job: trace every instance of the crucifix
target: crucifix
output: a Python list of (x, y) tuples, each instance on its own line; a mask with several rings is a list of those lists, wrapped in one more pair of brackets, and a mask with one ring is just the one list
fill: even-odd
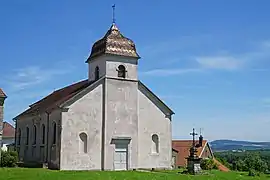
[(198, 135), (195, 131), (194, 127), (193, 130), (193, 132), (189, 134), (193, 136), (193, 141), (192, 146), (190, 150), (192, 150), (190, 152), (190, 156), (195, 156), (196, 154), (196, 149), (195, 145), (196, 147), (195, 140), (195, 136)]
[(192, 133), (189, 134), (193, 136), (193, 140), (192, 147), (190, 149), (190, 155), (191, 156), (187, 157), (188, 164), (187, 169), (188, 167), (188, 172), (191, 174), (197, 174), (201, 172), (201, 169), (200, 164), (201, 158), (198, 157), (197, 153), (197, 149), (195, 143), (195, 136), (198, 135), (195, 131), (194, 127)]
[(193, 132), (189, 134), (193, 136), (193, 147), (195, 147), (195, 136), (198, 135), (195, 131), (194, 127), (193, 130)]
[(115, 24), (115, 4), (113, 4), (112, 9), (112, 23)]

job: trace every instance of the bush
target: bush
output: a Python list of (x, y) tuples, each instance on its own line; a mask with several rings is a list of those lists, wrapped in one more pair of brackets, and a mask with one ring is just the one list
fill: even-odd
[(249, 169), (248, 172), (248, 176), (260, 176), (261, 175), (260, 172), (257, 171), (253, 169)]
[(16, 151), (2, 151), (1, 154), (1, 167), (15, 167), (17, 162), (18, 162), (18, 155)]
[(216, 163), (215, 163), (213, 159), (203, 159), (201, 162), (201, 167), (203, 170), (207, 170), (218, 169), (218, 167)]
[(249, 169), (248, 174), (248, 176), (255, 176), (256, 175), (256, 171), (253, 169)]

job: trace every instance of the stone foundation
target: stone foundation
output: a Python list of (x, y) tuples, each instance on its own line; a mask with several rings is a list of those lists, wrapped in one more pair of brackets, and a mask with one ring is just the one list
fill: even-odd
[(200, 165), (201, 159), (202, 158), (191, 157), (187, 158), (188, 163), (187, 161), (188, 166), (187, 164), (188, 173), (193, 174), (193, 175), (201, 173), (202, 170)]

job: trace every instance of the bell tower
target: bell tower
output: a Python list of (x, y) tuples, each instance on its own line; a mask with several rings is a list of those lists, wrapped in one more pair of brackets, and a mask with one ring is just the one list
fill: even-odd
[[(100, 40), (96, 41), (92, 47), (91, 53), (86, 62), (88, 65), (89, 69), (88, 73), (90, 82), (97, 81), (101, 78), (104, 78), (104, 82), (102, 86), (103, 90), (104, 118), (102, 122), (102, 143), (101, 154), (102, 160), (101, 169), (132, 169), (137, 168), (138, 164), (138, 85), (138, 78), (137, 71), (138, 61), (140, 58), (136, 50), (135, 43), (130, 39), (124, 36), (120, 31), (115, 22), (114, 17), (112, 24), (104, 36)], [(125, 148), (125, 156), (129, 157), (124, 162), (123, 166), (119, 167), (114, 158), (118, 156), (119, 147)]]
[(96, 80), (104, 76), (112, 78), (123, 79), (136, 80), (138, 79), (137, 74), (137, 68), (139, 56), (137, 53), (135, 45), (133, 41), (127, 38), (122, 34), (118, 28), (115, 23), (113, 23), (103, 38), (94, 43), (89, 57), (86, 62), (89, 68), (88, 76), (90, 81)]
[(115, 22), (115, 5), (112, 5), (113, 11), (112, 25), (106, 33), (103, 38), (94, 43), (92, 47), (91, 53), (86, 62), (89, 68), (88, 76), (89, 81), (93, 81), (97, 80), (101, 77), (105, 76), (110, 78), (123, 79), (136, 80), (138, 79), (137, 74), (137, 68), (139, 56), (136, 49), (134, 42), (130, 39), (125, 37), (120, 31)]

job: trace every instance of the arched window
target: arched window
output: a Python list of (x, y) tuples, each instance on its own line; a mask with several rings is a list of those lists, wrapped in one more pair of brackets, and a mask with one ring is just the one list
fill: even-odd
[(42, 124), (42, 144), (45, 144), (45, 126), (46, 125)]
[(36, 144), (37, 134), (37, 129), (35, 124), (33, 127), (33, 144), (35, 145)]
[(54, 121), (53, 126), (53, 139), (52, 143), (55, 144), (56, 144), (56, 131), (57, 131), (56, 127), (56, 123)]
[(19, 127), (18, 132), (18, 137), (17, 135), (18, 139), (18, 145), (22, 144), (21, 143), (21, 129)]
[(87, 153), (87, 134), (85, 133), (80, 133), (79, 138), (80, 136), (80, 147), (79, 147), (81, 152)]
[(95, 71), (95, 80), (98, 80), (99, 78), (99, 68), (100, 67), (96, 66)]
[(125, 78), (126, 76), (126, 70), (125, 66), (121, 65), (119, 65), (118, 68), (117, 72), (118, 70), (118, 77), (120, 77)]
[(152, 135), (152, 153), (159, 153), (159, 138), (157, 134), (153, 134), (155, 135)]
[(26, 145), (30, 144), (29, 143), (29, 128), (27, 126), (26, 131)]

